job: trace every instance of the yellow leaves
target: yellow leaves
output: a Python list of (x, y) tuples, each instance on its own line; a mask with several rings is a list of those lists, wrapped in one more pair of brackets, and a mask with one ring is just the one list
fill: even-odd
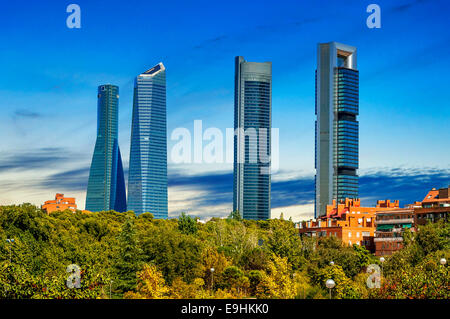
[(138, 280), (137, 289), (137, 293), (129, 292), (125, 293), (124, 298), (129, 299), (160, 299), (167, 298), (169, 291), (169, 287), (167, 287), (165, 281), (161, 272), (153, 265), (145, 264), (142, 271), (137, 274)]
[(294, 278), (294, 283), (295, 287), (296, 295), (297, 296), (302, 299), (306, 299), (307, 294), (310, 290), (312, 287), (310, 283), (309, 279), (306, 273), (304, 272), (297, 272), (293, 274)]
[(218, 253), (217, 249), (211, 247), (207, 247), (203, 252), (203, 275), (204, 281), (208, 284), (206, 285), (211, 285), (212, 281), (212, 275), (211, 269), (214, 268), (214, 275), (218, 275), (227, 267), (232, 264), (228, 260), (222, 253)]
[(215, 299), (233, 299), (237, 298), (232, 293), (227, 290), (218, 289), (215, 293), (214, 296)]
[(170, 288), (170, 299), (207, 299), (212, 297), (210, 292), (204, 289), (205, 283), (202, 278), (195, 278), (191, 284), (186, 283), (179, 277), (174, 279)]
[(273, 260), (268, 262), (268, 272), (263, 274), (263, 278), (261, 282), (257, 288), (257, 298), (263, 298), (290, 299), (295, 298), (296, 294), (296, 287), (292, 277), (291, 276), (292, 271), (291, 266), (288, 262), (286, 257), (279, 257), (273, 254)]

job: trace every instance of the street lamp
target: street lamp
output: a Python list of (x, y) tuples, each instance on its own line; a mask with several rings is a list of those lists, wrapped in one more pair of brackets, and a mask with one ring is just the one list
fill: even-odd
[(334, 262), (332, 261), (331, 260), (329, 264), (332, 266), (334, 265)]
[(383, 277), (383, 264), (385, 260), (385, 258), (384, 257), (380, 257), (380, 260), (379, 258), (381, 265), (381, 269), (382, 267), (381, 272), (381, 277)]
[(112, 286), (113, 280), (111, 280), (110, 283), (110, 293), (109, 296), (110, 294), (110, 299), (112, 299)]
[(446, 263), (447, 262), (445, 258), (441, 258), (440, 260), (440, 264), (444, 266)]
[(213, 268), (210, 269), (211, 273), (211, 289), (213, 289), (214, 277), (213, 277), (215, 269)]
[(12, 242), (13, 244), (15, 240), (13, 239), (6, 239), (6, 241), (10, 244), (9, 246), (10, 264), (11, 262), (12, 257), (11, 259), (12, 256), (11, 254), (11, 250)]
[(326, 286), (329, 290), (329, 299), (331, 299), (331, 290), (335, 287), (335, 283), (333, 279), (328, 279), (325, 284)]

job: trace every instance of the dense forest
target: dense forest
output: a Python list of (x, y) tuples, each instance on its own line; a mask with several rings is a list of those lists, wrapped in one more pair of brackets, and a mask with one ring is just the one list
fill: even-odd
[(301, 238), (292, 221), (277, 219), (262, 221), (242, 220), (237, 212), (224, 219), (214, 218), (204, 224), (184, 214), (176, 219), (160, 220), (147, 213), (136, 217), (133, 212), (119, 213), (113, 211), (94, 213), (55, 212), (48, 215), (34, 205), (25, 204), (17, 206), (0, 206), (0, 298), (298, 298), (329, 298), (329, 292), (325, 285), (326, 279), (333, 279), (337, 285), (331, 291), (332, 298), (450, 298), (448, 265), (439, 264), (440, 258), (450, 258), (450, 225), (441, 223), (422, 226), (417, 233), (404, 233), (405, 248), (387, 258), (382, 267), (380, 288), (369, 288), (367, 268), (370, 264), (381, 265), (380, 261), (364, 248), (357, 246), (347, 247), (334, 237), (318, 240), (314, 238)]

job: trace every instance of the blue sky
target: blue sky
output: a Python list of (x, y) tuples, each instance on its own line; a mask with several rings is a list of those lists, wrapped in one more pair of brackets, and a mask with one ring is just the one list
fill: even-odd
[[(234, 56), (241, 55), (250, 61), (271, 61), (273, 66), (273, 127), (280, 128), (280, 172), (273, 176), (272, 195), (273, 216), (282, 211), (298, 218), (312, 215), (314, 160), (314, 76), (317, 42), (337, 41), (357, 47), (360, 76), (360, 151), (361, 199), (372, 206), (376, 199), (400, 199), (402, 204), (422, 199), (430, 187), (442, 187), (450, 184), (450, 133), (448, 129), (450, 114), (448, 94), (450, 67), (449, 2), (444, 0), (366, 1), (129, 1), (67, 1), (6, 2), (0, 12), (0, 120), (0, 204), (28, 202), (40, 204), (58, 192), (77, 197), (78, 204), (83, 209), (89, 166), (95, 142), (97, 85), (114, 83), (120, 87), (120, 145), (126, 170), (128, 165), (133, 78), (162, 60), (167, 70), (168, 151), (174, 144), (169, 135), (177, 127), (192, 128), (194, 120), (203, 120), (203, 128), (216, 127), (224, 130), (233, 124)], [(232, 205), (231, 164), (174, 164), (169, 161), (169, 213), (174, 217), (182, 211), (201, 216), (222, 216), (228, 214)], [(81, 29), (66, 28), (66, 6), (76, 2), (81, 8)], [(381, 29), (368, 29), (366, 6), (376, 2), (381, 8)]]

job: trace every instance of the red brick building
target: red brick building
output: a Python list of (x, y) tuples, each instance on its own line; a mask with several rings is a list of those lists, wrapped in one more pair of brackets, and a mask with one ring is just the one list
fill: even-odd
[(379, 256), (392, 254), (396, 251), (403, 248), (403, 233), (407, 228), (414, 232), (418, 226), (423, 225), (429, 222), (433, 223), (441, 220), (448, 221), (450, 214), (450, 187), (446, 188), (442, 188), (438, 190), (434, 188), (428, 192), (424, 199), (420, 202), (416, 202), (407, 206), (407, 208), (386, 212), (381, 211), (376, 213), (376, 229), (374, 241), (375, 243), (375, 254)]
[(438, 190), (434, 188), (426, 195), (422, 202), (414, 204), (415, 220), (416, 225), (425, 225), (428, 221), (435, 222), (442, 219), (447, 222), (450, 216), (450, 186), (446, 188), (442, 188)]
[(380, 211), (376, 212), (376, 217), (375, 221), (376, 227), (374, 242), (375, 246), (375, 255), (379, 256), (390, 255), (394, 252), (402, 248), (403, 248), (403, 238), (402, 236), (405, 229), (410, 229), (414, 232), (414, 209), (410, 208), (402, 209), (399, 208), (388, 211)]
[(77, 210), (77, 206), (75, 202), (75, 198), (64, 197), (64, 194), (61, 194), (57, 193), (55, 197), (55, 200), (50, 200), (45, 202), (41, 207), (41, 209), (48, 213), (48, 214), (54, 211), (59, 211), (70, 210), (74, 212)]
[(314, 237), (325, 237), (334, 236), (340, 238), (342, 242), (348, 245), (360, 245), (365, 247), (372, 252), (375, 251), (374, 241), (375, 221), (376, 212), (380, 211), (398, 209), (399, 205), (398, 201), (391, 202), (390, 200), (386, 200), (378, 201), (376, 207), (360, 207), (360, 199), (347, 199), (337, 204), (334, 200), (332, 205), (327, 205), (327, 215), (316, 220), (302, 221), (298, 225), (300, 235), (304, 235)]

